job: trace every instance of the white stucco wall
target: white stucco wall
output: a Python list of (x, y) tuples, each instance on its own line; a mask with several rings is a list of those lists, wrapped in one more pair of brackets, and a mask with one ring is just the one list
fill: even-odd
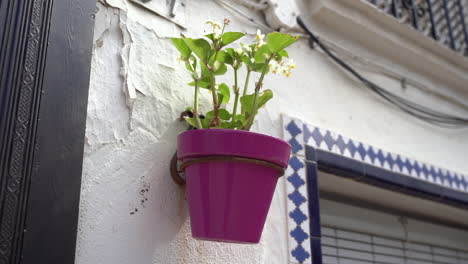
[[(239, 245), (197, 241), (191, 238), (184, 189), (173, 183), (168, 172), (170, 158), (175, 150), (177, 134), (185, 130), (186, 126), (176, 120), (184, 107), (191, 104), (192, 89), (185, 85), (190, 79), (184, 68), (177, 60), (178, 55), (167, 37), (178, 36), (181, 31), (173, 24), (124, 0), (100, 0), (97, 5), (96, 27), (89, 100), (76, 264), (219, 263), (254, 263), (287, 264), (287, 235), (284, 182), (279, 181), (261, 241), (259, 245)], [(467, 173), (468, 130), (449, 130), (436, 128), (415, 120), (383, 102), (344, 74), (323, 55), (310, 49), (306, 40), (301, 40), (288, 52), (297, 64), (297, 69), (290, 78), (270, 76), (264, 86), (274, 90), (275, 98), (260, 114), (253, 130), (281, 137), (281, 113), (286, 113), (379, 147), (417, 159)], [(210, 0), (187, 1), (186, 14), (189, 27), (185, 35), (199, 34), (205, 28), (204, 21), (210, 19), (221, 21), (226, 16), (233, 21), (231, 28), (253, 34), (257, 28)], [(399, 82), (380, 76), (369, 74), (377, 82), (419, 102), (455, 113), (468, 115), (443, 103), (440, 99), (410, 88), (401, 91)], [(206, 93), (202, 102), (208, 102), (209, 97)], [(468, 96), (461, 93), (460, 98)]]

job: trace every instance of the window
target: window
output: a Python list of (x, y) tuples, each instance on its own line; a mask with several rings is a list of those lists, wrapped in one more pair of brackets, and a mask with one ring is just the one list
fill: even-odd
[(322, 255), (324, 264), (353, 263), (359, 263), (363, 264), (368, 263), (396, 264), (400, 263), (449, 264), (463, 264), (468, 263), (468, 251), (464, 251), (456, 249), (446, 248), (429, 244), (410, 242), (398, 239), (394, 239), (372, 234), (356, 232), (336, 228), (322, 227)]
[(427, 222), (389, 213), (328, 200), (321, 199), (322, 234), (321, 239), (323, 264), (352, 264), (356, 263), (363, 264), (399, 264), (403, 263), (414, 264), (468, 264), (468, 249), (466, 243), (468, 233), (463, 230)]

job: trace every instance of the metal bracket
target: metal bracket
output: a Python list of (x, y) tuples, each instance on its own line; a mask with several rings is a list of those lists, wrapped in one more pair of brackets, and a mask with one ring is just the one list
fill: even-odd
[(171, 159), (170, 170), (172, 179), (179, 185), (185, 185), (186, 182), (184, 172), (185, 168), (192, 165), (197, 163), (214, 162), (226, 162), (226, 161), (247, 163), (260, 165), (272, 168), (278, 171), (278, 177), (282, 177), (286, 169), (281, 166), (277, 164), (272, 162), (245, 157), (230, 156), (216, 155), (201, 157), (195, 159), (191, 159), (182, 163), (179, 162), (177, 158), (177, 153), (175, 153)]
[(175, 152), (171, 160), (170, 165), (170, 170), (171, 176), (175, 183), (182, 186), (186, 184), (185, 177), (184, 173), (180, 170), (180, 163), (177, 158), (177, 152)]
[(401, 81), (401, 88), (404, 90), (408, 89), (407, 88), (407, 79), (406, 78), (402, 78)]

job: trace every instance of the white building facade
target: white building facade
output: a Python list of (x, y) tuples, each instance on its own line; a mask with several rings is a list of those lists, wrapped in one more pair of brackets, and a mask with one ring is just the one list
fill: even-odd
[[(463, 31), (453, 43), (445, 33), (449, 29), (440, 29), (439, 42), (432, 39), (428, 12), (420, 14), (420, 31), (413, 27), (409, 8), (396, 18), (391, 15), (391, 1), (337, 0), (271, 0), (263, 2), (214, 0), (176, 1), (173, 11), (170, 3), (142, 2), (138, 0), (99, 0), (97, 7), (90, 85), (76, 262), (80, 264), (253, 263), (285, 264), (301, 263), (468, 263), (468, 128), (442, 128), (415, 118), (382, 99), (333, 62), (316, 44), (311, 48), (307, 35), (296, 22), (297, 16), (338, 56), (370, 80), (393, 93), (431, 109), (462, 117), (468, 115), (468, 58), (464, 56)], [(259, 27), (263, 32), (278, 30), (304, 36), (288, 50), (298, 67), (290, 78), (272, 75), (263, 85), (276, 93), (267, 107), (260, 110), (258, 120), (251, 130), (285, 139), (293, 146), (293, 152), (288, 170), (278, 183), (260, 243), (255, 245), (228, 244), (193, 240), (191, 236), (185, 189), (175, 184), (169, 175), (169, 162), (175, 151), (177, 135), (188, 128), (177, 119), (185, 106), (191, 103), (192, 91), (186, 84), (190, 79), (169, 39), (180, 35), (197, 36), (206, 29), (205, 20), (221, 21), (227, 17), (232, 21), (230, 29), (247, 33), (251, 39)], [(417, 4), (427, 9), (427, 1), (413, 1)], [(209, 101), (209, 94), (205, 94), (202, 103)], [(440, 4), (445, 1), (428, 1)]]

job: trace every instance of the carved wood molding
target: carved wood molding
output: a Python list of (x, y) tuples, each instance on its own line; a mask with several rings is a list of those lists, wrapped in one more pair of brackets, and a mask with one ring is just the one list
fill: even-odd
[(0, 264), (7, 264), (19, 263), (21, 259), (22, 243), (23, 234), (28, 230), (25, 226), (26, 206), (28, 198), (29, 186), (34, 166), (33, 161), (33, 155), (36, 147), (35, 136), (39, 111), (39, 106), (42, 90), (42, 80), (51, 14), (52, 0), (3, 0), (0, 5), (1, 14), (0, 19), (1, 30), (0, 77), (1, 90), (0, 95), (0, 157), (1, 180), (0, 191)]

